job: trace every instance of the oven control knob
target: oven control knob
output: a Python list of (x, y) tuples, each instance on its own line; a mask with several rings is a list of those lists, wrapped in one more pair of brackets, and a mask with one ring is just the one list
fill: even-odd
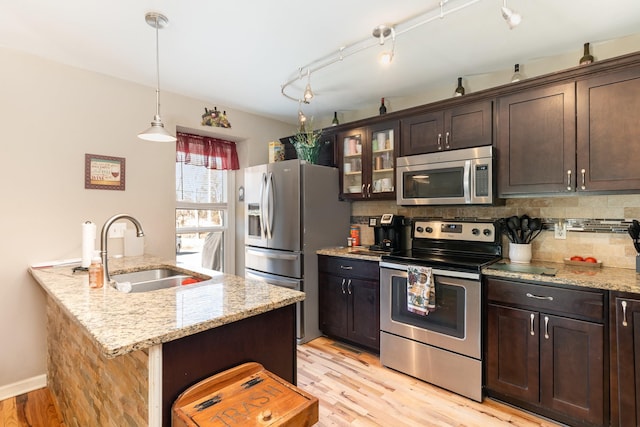
[(484, 229), (483, 232), (484, 235), (487, 236), (491, 235), (491, 230), (489, 229)]
[(433, 232), (433, 228), (431, 227), (426, 227), (426, 231), (427, 233), (431, 233)]
[(472, 230), (472, 234), (475, 235), (479, 235), (480, 231), (478, 228), (473, 228)]
[(418, 233), (422, 233), (424, 230), (424, 228), (420, 226), (418, 226), (417, 228), (416, 226), (416, 230)]

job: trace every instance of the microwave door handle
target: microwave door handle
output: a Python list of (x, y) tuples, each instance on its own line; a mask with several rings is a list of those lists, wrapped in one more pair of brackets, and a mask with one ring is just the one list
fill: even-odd
[(471, 185), (471, 160), (466, 160), (464, 164), (463, 181), (463, 186), (465, 203), (469, 204), (472, 202)]

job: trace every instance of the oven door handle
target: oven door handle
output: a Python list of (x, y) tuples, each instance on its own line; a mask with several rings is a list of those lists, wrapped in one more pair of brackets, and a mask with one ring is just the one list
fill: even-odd
[[(480, 273), (467, 272), (451, 270), (447, 270), (432, 268), (432, 274), (444, 277), (460, 278), (474, 280), (480, 280)], [(402, 264), (386, 261), (379, 261), (379, 268), (385, 268), (398, 271), (407, 272), (407, 267), (411, 264)]]

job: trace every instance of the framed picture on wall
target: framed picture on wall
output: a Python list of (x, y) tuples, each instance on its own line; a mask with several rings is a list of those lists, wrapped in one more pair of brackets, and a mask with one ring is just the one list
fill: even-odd
[(85, 189), (125, 190), (125, 158), (90, 154), (85, 154)]

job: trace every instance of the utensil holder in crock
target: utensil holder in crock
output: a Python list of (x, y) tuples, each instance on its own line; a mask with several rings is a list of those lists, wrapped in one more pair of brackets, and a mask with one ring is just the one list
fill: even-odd
[(530, 244), (525, 244), (509, 243), (509, 258), (512, 263), (530, 263), (532, 257), (531, 246)]

